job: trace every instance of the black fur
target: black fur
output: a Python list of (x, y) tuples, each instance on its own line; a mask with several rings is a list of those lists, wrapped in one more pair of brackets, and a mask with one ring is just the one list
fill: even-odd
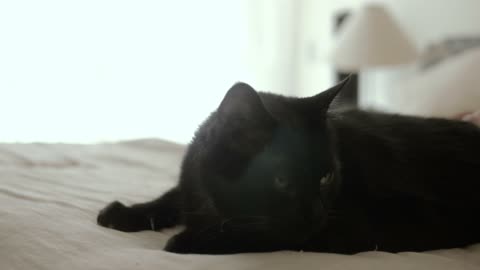
[(124, 231), (157, 230), (182, 224), (187, 228), (169, 240), (165, 249), (170, 252), (213, 254), (283, 250), (302, 250), (351, 254), (367, 250), (397, 251), (416, 251), (460, 247), (480, 241), (480, 129), (468, 123), (447, 120), (410, 117), (353, 110), (337, 110), (329, 107), (337, 93), (346, 86), (346, 81), (311, 98), (290, 98), (256, 91), (246, 84), (238, 83), (231, 88), (219, 107), (198, 130), (184, 157), (178, 186), (155, 201), (127, 207), (118, 202), (112, 203), (99, 213), (98, 220), (100, 225)]

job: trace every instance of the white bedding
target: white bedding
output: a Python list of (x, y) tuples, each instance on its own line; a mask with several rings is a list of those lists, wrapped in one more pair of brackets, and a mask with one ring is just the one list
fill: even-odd
[(174, 232), (151, 232), (125, 233), (99, 227), (95, 222), (97, 211), (111, 201), (117, 199), (126, 203), (141, 202), (156, 197), (175, 183), (184, 147), (158, 140), (138, 140), (115, 144), (81, 145), (44, 144), (0, 145), (0, 270), (21, 269), (60, 269), (64, 270), (87, 269), (229, 269), (421, 269), (480, 269), (480, 245), (475, 245), (467, 248), (419, 253), (408, 253), (392, 254), (372, 251), (351, 256), (288, 251), (265, 254), (246, 254), (222, 256), (179, 255), (162, 252), (166, 239)]

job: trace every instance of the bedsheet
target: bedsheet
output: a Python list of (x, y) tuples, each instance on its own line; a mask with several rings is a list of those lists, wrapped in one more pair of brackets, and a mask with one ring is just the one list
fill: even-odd
[(152, 199), (175, 184), (179, 170), (179, 166), (185, 147), (156, 139), (145, 139), (122, 142), (85, 145), (55, 144), (0, 144), (0, 270), (21, 269), (75, 270), (80, 269), (157, 269), (164, 270), (207, 269), (211, 270), (220, 269), (370, 269), (480, 269), (480, 244), (460, 249), (440, 250), (421, 253), (406, 252), (395, 254), (372, 251), (350, 256), (331, 254), (284, 251), (268, 253), (228, 255), (216, 256), (171, 254), (162, 250), (166, 240), (176, 231), (125, 233), (96, 226), (96, 213), (112, 200), (119, 200), (127, 204)]

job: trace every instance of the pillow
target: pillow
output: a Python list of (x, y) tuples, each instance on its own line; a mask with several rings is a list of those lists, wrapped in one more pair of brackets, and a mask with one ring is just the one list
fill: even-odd
[(400, 114), (415, 115), (431, 117), (443, 117), (452, 118), (461, 114), (480, 110), (480, 49), (476, 48), (464, 52), (455, 57), (450, 58), (418, 74), (414, 77), (395, 87), (389, 91), (389, 110)]
[(478, 111), (463, 113), (452, 118), (454, 119), (467, 122), (470, 122), (480, 127), (480, 110), (476, 110)]

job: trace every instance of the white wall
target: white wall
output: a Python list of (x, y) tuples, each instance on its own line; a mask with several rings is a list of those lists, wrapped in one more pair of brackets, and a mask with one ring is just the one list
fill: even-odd
[(218, 103), (225, 91), (234, 82), (247, 76), (242, 61), (245, 33), (242, 23), (245, 16), (239, 1), (181, 1), (51, 1), (2, 1), (0, 5), (0, 92), (1, 96), (0, 119), (2, 126), (0, 141), (65, 141), (84, 142), (155, 136), (178, 141), (188, 141), (196, 126)]
[(188, 142), (199, 124), (217, 107), (229, 87), (238, 80), (248, 82), (258, 89), (291, 95), (296, 83), (296, 42), (298, 7), (295, 0), (140, 0), (136, 1), (116, 0), (93, 0), (75, 1), (53, 0), (16, 0), (12, 1), (0, 1), (0, 121), (1, 125), (0, 142), (28, 142), (33, 141), (90, 142), (149, 137), (158, 137), (180, 142)]
[[(187, 143), (198, 124), (218, 105), (226, 90), (236, 81), (247, 81), (258, 89), (291, 95), (309, 95), (330, 87), (333, 82), (333, 71), (329, 58), (329, 52), (334, 43), (332, 32), (334, 12), (346, 7), (354, 8), (368, 1), (340, 0), (321, 1), (313, 0), (178, 0), (174, 1), (164, 0), (101, 0), (70, 1), (56, 0), (17, 0), (0, 2), (0, 141), (37, 141), (90, 142), (145, 137), (159, 137)], [(453, 1), (447, 0), (383, 0), (420, 49), (430, 42), (455, 34), (480, 32), (477, 16), (480, 0)]]
[(196, 126), (218, 103), (225, 91), (232, 83), (247, 76), (242, 60), (245, 34), (242, 23), (244, 16), (240, 0), (227, 3), (223, 1), (98, 1), (94, 0), (76, 1), (50, 0), (46, 1), (20, 0), (0, 2), (0, 120), (1, 126), (0, 141), (51, 141), (86, 142), (144, 137), (161, 137), (178, 141), (188, 141)]
[(298, 51), (298, 22), (301, 10), (297, 0), (248, 0), (248, 19), (247, 19), (249, 38), (248, 44), (249, 60), (249, 69), (252, 70), (253, 77), (250, 82), (256, 89), (290, 95), (295, 94), (295, 90), (297, 86), (297, 73), (296, 62)]

